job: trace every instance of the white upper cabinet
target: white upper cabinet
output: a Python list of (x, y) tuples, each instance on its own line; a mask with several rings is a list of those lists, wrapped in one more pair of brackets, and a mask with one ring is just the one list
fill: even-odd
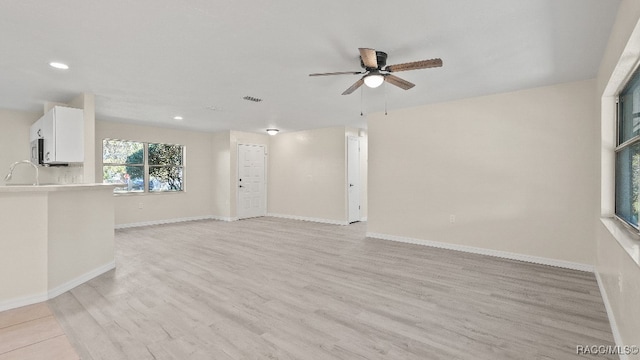
[(43, 138), (43, 136), (41, 126), (41, 122), (42, 118), (41, 118), (33, 124), (30, 128), (30, 142), (32, 142), (37, 139)]
[(57, 164), (80, 163), (84, 162), (84, 127), (83, 110), (60, 106), (55, 106), (31, 126), (30, 133), (31, 141), (41, 138), (44, 139), (43, 160), (44, 164), (48, 164), (53, 165)]

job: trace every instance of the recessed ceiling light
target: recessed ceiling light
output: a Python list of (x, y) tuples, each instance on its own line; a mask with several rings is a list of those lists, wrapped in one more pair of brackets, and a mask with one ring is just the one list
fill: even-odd
[(52, 62), (48, 64), (53, 68), (65, 70), (69, 69), (69, 67), (67, 64), (56, 62)]
[(175, 115), (174, 120), (183, 120), (183, 117), (181, 116), (176, 116)]

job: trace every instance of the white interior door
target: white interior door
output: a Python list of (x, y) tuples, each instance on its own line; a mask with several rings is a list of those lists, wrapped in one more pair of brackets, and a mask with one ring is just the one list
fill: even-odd
[(361, 220), (360, 211), (360, 149), (359, 138), (355, 137), (349, 137), (347, 145), (347, 158), (348, 202), (348, 222), (351, 223)]
[(262, 216), (266, 216), (266, 185), (265, 176), (266, 170), (265, 166), (266, 160), (265, 149), (263, 145), (248, 145), (240, 144), (238, 147), (238, 199), (237, 214), (239, 219)]

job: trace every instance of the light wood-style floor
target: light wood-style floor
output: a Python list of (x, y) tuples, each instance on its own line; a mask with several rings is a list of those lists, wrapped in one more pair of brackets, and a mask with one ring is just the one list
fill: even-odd
[(82, 360), (107, 359), (407, 359), (578, 359), (575, 345), (613, 345), (613, 338), (594, 274), (415, 245), (365, 238), (365, 224), (339, 226), (265, 217), (234, 222), (203, 221), (121, 230), (116, 231), (117, 268), (52, 300), (49, 304)]
[(46, 303), (40, 303), (8, 311), (0, 312), (0, 360), (46, 360), (50, 359), (61, 360), (75, 360), (79, 359), (64, 333)]

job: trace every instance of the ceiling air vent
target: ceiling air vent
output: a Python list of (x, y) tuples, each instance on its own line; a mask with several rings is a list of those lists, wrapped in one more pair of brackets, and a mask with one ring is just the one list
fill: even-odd
[(250, 96), (244, 96), (243, 99), (250, 101), (257, 102), (261, 102), (262, 100), (262, 99)]

